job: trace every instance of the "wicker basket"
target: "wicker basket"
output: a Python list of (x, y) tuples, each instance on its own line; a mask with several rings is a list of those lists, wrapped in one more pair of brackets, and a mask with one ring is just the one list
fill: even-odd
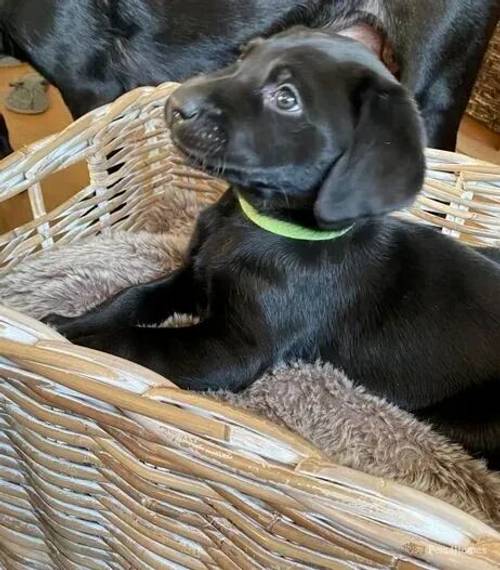
[[(500, 534), (454, 508), (413, 490), (329, 463), (315, 448), (294, 435), (267, 422), (204, 397), (177, 389), (166, 379), (127, 361), (72, 345), (49, 328), (21, 314), (3, 308), (0, 317), (0, 569), (58, 569), (270, 569), (441, 568), (473, 570), (500, 568)], [(193, 190), (209, 197), (220, 192), (224, 185), (186, 167), (174, 152), (162, 119), (162, 107), (174, 84), (138, 89), (78, 120), (62, 133), (15, 154), (0, 164), (0, 202), (26, 192), (32, 207), (33, 220), (0, 238), (0, 262), (4, 273), (24, 259), (51, 247), (115, 229), (133, 229), (136, 217), (168, 185)], [(429, 178), (415, 209), (400, 215), (442, 227), (444, 231), (475, 245), (500, 245), (500, 168), (453, 154), (429, 151)], [(64, 205), (47, 214), (41, 183), (50, 174), (82, 160), (88, 165), (90, 185)]]

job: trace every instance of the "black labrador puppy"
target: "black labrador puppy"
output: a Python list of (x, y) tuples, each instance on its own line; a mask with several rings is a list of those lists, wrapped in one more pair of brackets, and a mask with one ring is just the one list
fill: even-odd
[[(472, 451), (500, 467), (500, 267), (500, 250), (477, 252), (428, 227), (410, 224), (385, 214), (410, 204), (421, 187), (424, 173), (423, 137), (420, 118), (412, 98), (372, 53), (354, 39), (298, 29), (263, 42), (253, 42), (240, 61), (225, 70), (191, 80), (173, 94), (165, 111), (176, 143), (194, 162), (212, 172), (220, 172), (233, 186), (217, 203), (201, 213), (185, 267), (157, 281), (128, 289), (86, 315), (71, 319), (51, 315), (47, 320), (75, 342), (131, 359), (168, 377), (183, 388), (199, 390), (222, 388), (239, 391), (281, 361), (324, 359), (333, 363), (369, 390), (430, 421)], [(134, 325), (158, 323), (174, 313), (190, 313), (200, 316), (199, 325), (178, 329), (139, 328)]]
[(353, 35), (371, 46), (414, 94), (422, 112), (431, 146), (454, 150), (459, 123), (466, 106), (487, 42), (498, 16), (498, 0), (0, 0), (0, 38), (5, 50), (28, 61), (61, 90), (64, 99), (75, 117), (114, 99), (124, 92), (141, 85), (153, 85), (168, 80), (184, 80), (196, 74), (222, 68), (236, 59), (240, 45), (257, 36), (273, 34), (299, 24)]

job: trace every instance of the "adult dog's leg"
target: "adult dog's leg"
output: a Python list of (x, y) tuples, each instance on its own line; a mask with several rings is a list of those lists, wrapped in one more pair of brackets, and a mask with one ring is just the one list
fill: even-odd
[(66, 85), (59, 81), (59, 87), (65, 103), (74, 119), (76, 119), (82, 116), (96, 108), (112, 102), (125, 92), (124, 87), (114, 80), (108, 80), (99, 84), (94, 84), (86, 89), (74, 79)]
[(10, 142), (9, 134), (6, 123), (4, 118), (0, 113), (0, 159), (4, 158), (13, 152)]
[(157, 329), (127, 327), (76, 339), (77, 344), (126, 358), (150, 369), (168, 378), (182, 388), (194, 390), (207, 390), (221, 388), (237, 391), (246, 387), (272, 365), (272, 344), (257, 334), (233, 326), (222, 318), (212, 317), (199, 324), (187, 328)]
[(203, 302), (203, 291), (196, 287), (193, 280), (192, 267), (189, 265), (155, 281), (127, 288), (87, 313), (75, 318), (63, 317), (59, 315), (49, 315), (42, 320), (47, 323), (57, 328), (59, 332), (71, 339), (73, 338), (140, 324), (159, 324), (174, 313), (187, 314), (194, 314)]
[[(428, 146), (449, 150), (455, 150), (458, 129), (469, 98), (498, 15), (498, 9), (494, 0), (479, 0), (472, 10), (470, 2), (437, 3), (432, 0), (420, 0), (416, 2), (402, 2), (398, 0), (390, 0), (384, 8), (391, 13), (391, 20), (398, 45), (402, 51), (402, 82), (414, 93), (424, 120), (428, 137)], [(406, 22), (405, 26), (397, 27), (399, 21)]]

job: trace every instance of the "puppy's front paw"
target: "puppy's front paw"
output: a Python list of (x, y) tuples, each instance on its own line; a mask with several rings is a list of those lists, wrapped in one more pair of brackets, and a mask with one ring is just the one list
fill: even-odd
[(54, 313), (50, 313), (52, 314), (47, 315), (41, 319), (41, 322), (53, 328), (58, 332), (67, 338), (71, 338), (78, 335), (82, 334), (81, 328), (78, 324), (79, 317), (67, 317)]
[(73, 319), (70, 317), (66, 317), (55, 313), (51, 313), (41, 318), (41, 322), (53, 328), (58, 329), (68, 323), (70, 321)]

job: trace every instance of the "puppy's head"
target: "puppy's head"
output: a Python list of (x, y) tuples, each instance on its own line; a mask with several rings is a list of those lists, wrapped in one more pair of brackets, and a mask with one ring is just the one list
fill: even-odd
[(221, 173), (226, 180), (241, 187), (259, 191), (267, 200), (284, 200), (292, 207), (312, 207), (319, 227), (333, 228), (352, 220), (386, 213), (409, 204), (421, 187), (424, 173), (423, 132), (416, 106), (409, 95), (371, 51), (354, 40), (317, 31), (296, 29), (265, 41), (253, 41), (236, 64), (224, 70), (188, 81), (174, 93), (167, 104), (166, 115), (174, 141), (191, 159), (210, 172)]

